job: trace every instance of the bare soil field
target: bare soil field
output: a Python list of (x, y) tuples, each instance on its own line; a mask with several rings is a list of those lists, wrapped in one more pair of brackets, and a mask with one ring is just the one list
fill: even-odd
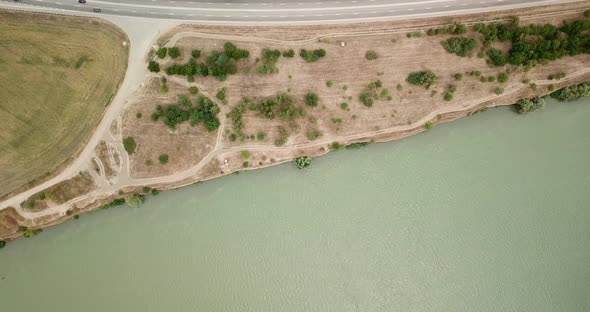
[(0, 198), (54, 173), (82, 148), (96, 126), (123, 78), (127, 65), (128, 52), (126, 35), (118, 28), (104, 20), (31, 13), (19, 13), (0, 10), (0, 72), (0, 120)]

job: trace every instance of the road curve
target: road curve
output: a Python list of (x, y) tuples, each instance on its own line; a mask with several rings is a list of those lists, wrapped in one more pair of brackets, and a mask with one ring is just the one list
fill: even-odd
[[(85, 4), (81, 4), (76, 0), (21, 0), (17, 2), (13, 0), (0, 0), (0, 4), (4, 3), (22, 6), (28, 6), (94, 14), (98, 16), (106, 15), (200, 21), (208, 22), (243, 23), (285, 23), (323, 21), (337, 21), (394, 18), (407, 18), (423, 16), (448, 15), (464, 12), (495, 10), (560, 2), (564, 1), (530, 0), (365, 0), (180, 0), (87, 0)], [(100, 8), (100, 12), (93, 11)]]

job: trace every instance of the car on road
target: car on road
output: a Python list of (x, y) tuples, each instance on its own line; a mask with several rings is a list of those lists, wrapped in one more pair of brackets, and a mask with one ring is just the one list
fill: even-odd
[(95, 8), (94, 7), (93, 12), (100, 13), (101, 11), (101, 9), (99, 8)]
[(79, 3), (84, 4), (86, 3), (86, 0), (78, 0)]

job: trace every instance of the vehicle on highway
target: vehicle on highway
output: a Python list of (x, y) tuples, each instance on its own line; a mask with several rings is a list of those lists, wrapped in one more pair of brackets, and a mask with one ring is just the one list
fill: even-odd
[(86, 3), (86, 0), (78, 0), (79, 3), (84, 4)]
[(99, 8), (94, 8), (93, 11), (97, 13), (100, 13), (101, 11), (101, 9)]

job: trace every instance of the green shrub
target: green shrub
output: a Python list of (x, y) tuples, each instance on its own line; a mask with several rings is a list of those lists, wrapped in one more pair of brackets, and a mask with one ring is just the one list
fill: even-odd
[(338, 142), (333, 142), (329, 147), (330, 149), (335, 151), (341, 149), (342, 147), (342, 145)]
[(151, 191), (151, 195), (153, 196), (157, 196), (160, 192), (160, 191), (156, 189), (152, 189)]
[(225, 93), (227, 89), (223, 88), (216, 93), (216, 98), (222, 102), (223, 104), (227, 104), (226, 95)]
[(201, 55), (201, 51), (199, 50), (194, 50), (191, 52), (191, 56), (196, 59), (200, 57)]
[(497, 77), (498, 82), (502, 83), (506, 83), (509, 79), (509, 77), (507, 73), (503, 72), (501, 73), (499, 73)]
[(159, 92), (162, 94), (164, 94), (168, 92), (168, 88), (166, 84), (163, 84), (160, 88)]
[(475, 39), (468, 38), (464, 37), (453, 37), (448, 39), (441, 42), (442, 46), (450, 53), (452, 53), (462, 57), (466, 56), (468, 52), (474, 49), (478, 45)]
[(496, 87), (495, 89), (494, 87), (494, 93), (497, 95), (503, 94), (504, 92), (504, 88), (500, 87)]
[(453, 98), (453, 94), (450, 92), (446, 92), (444, 95), (444, 100), (447, 101), (451, 101)]
[(462, 80), (463, 76), (463, 74), (461, 73), (455, 73), (453, 76), (454, 80), (457, 81), (458, 81)]
[(457, 88), (458, 87), (454, 84), (449, 84), (448, 87), (448, 92), (452, 93), (456, 92)]
[(287, 142), (289, 134), (288, 133), (283, 127), (278, 127), (279, 135), (279, 137), (274, 141), (275, 146), (283, 146)]
[(155, 54), (161, 59), (165, 58), (165, 57), (167, 53), (167, 48), (163, 47), (157, 50)]
[(283, 57), (291, 58), (294, 57), (295, 53), (294, 50), (290, 49), (289, 50), (283, 51), (282, 54)]
[(132, 155), (136, 149), (136, 143), (133, 137), (126, 137), (123, 141), (124, 148), (129, 155)]
[(466, 32), (467, 28), (464, 24), (456, 22), (453, 22), (453, 23), (440, 28), (430, 29), (427, 31), (427, 35), (431, 36), (435, 35), (446, 34), (460, 35)]
[(308, 168), (311, 164), (312, 160), (312, 158), (308, 156), (305, 156), (301, 157), (295, 158), (293, 162), (296, 168), (301, 170), (302, 169)]
[(428, 122), (424, 124), (424, 128), (428, 130), (432, 129), (434, 126), (432, 122)]
[(125, 199), (116, 199), (112, 201), (111, 202), (100, 207), (100, 209), (108, 209), (113, 207), (118, 206), (125, 204)]
[(138, 112), (137, 114), (136, 112), (136, 118), (140, 119), (141, 117), (142, 119), (142, 113)]
[(590, 18), (590, 9), (586, 10), (585, 10), (583, 14), (585, 16), (583, 17)]
[(305, 104), (311, 107), (315, 107), (318, 105), (319, 99), (318, 95), (312, 92), (308, 92), (305, 97)]
[(409, 74), (406, 80), (410, 84), (423, 86), (427, 89), (435, 82), (437, 78), (435, 74), (431, 71), (429, 70), (425, 70), (427, 71), (423, 71), (413, 72)]
[(340, 108), (343, 110), (346, 110), (348, 107), (348, 103), (344, 102), (340, 104)]
[(143, 196), (135, 194), (134, 194), (125, 198), (125, 202), (128, 206), (133, 207), (139, 207), (143, 202)]
[(586, 82), (576, 85), (567, 87), (556, 91), (550, 94), (551, 97), (556, 99), (559, 101), (573, 101), (581, 98), (590, 96), (590, 82)]
[(241, 156), (243, 159), (247, 159), (250, 158), (250, 152), (246, 150), (242, 150), (244, 151), (241, 151)]
[(311, 141), (315, 140), (321, 136), (323, 134), (318, 130), (314, 130), (316, 129), (308, 131), (307, 130), (306, 135), (307, 139), (311, 140)]
[(372, 50), (370, 50), (366, 52), (365, 57), (368, 60), (374, 60), (378, 58), (378, 54), (374, 51)]
[(167, 164), (169, 160), (169, 156), (167, 154), (163, 154), (159, 156), (159, 160), (160, 164)]
[(7, 244), (5, 240), (0, 240), (0, 249), (4, 248), (6, 245)]
[(199, 89), (195, 86), (190, 86), (188, 90), (190, 94), (194, 94), (193, 95), (198, 93)]
[(326, 82), (326, 86), (329, 88), (333, 86), (333, 82), (330, 80)]
[(492, 64), (497, 66), (501, 66), (505, 65), (508, 61), (506, 56), (502, 51), (492, 48), (487, 51), (488, 55)]
[(160, 68), (159, 63), (154, 61), (150, 60), (148, 64), (148, 69), (150, 72), (154, 72), (156, 73), (160, 71)]
[(209, 132), (216, 130), (219, 126), (219, 120), (217, 117), (219, 110), (218, 106), (208, 98), (200, 96), (198, 97), (195, 105), (185, 96), (179, 96), (178, 103), (163, 106), (159, 105), (156, 107), (156, 111), (152, 114), (152, 120), (157, 121), (162, 118), (164, 124), (174, 130), (177, 124), (190, 120), (191, 127), (203, 122), (206, 128)]
[(320, 59), (326, 55), (326, 51), (323, 49), (318, 49), (311, 51), (305, 49), (301, 49), (300, 51), (300, 55), (305, 61), (309, 63), (318, 61)]
[(540, 97), (533, 97), (535, 98), (527, 99), (523, 99), (519, 100), (516, 104), (518, 113), (522, 114), (534, 111), (535, 110), (543, 108), (545, 103), (544, 99)]
[(178, 48), (176, 47), (172, 47), (168, 49), (168, 55), (172, 58), (174, 59), (180, 56), (180, 52)]
[(265, 139), (266, 138), (266, 134), (262, 132), (259, 132), (256, 137), (257, 137), (257, 140), (261, 141)]
[(242, 165), (244, 168), (248, 168), (249, 166), (249, 162), (248, 161), (244, 161)]

